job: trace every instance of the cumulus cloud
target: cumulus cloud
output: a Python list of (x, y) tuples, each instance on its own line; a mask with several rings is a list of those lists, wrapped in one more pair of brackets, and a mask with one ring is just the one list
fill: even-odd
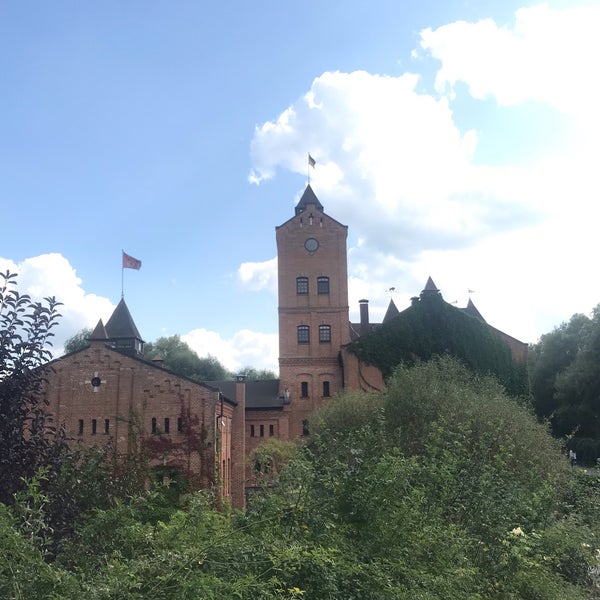
[(82, 286), (82, 282), (67, 259), (59, 253), (50, 253), (28, 258), (18, 263), (0, 256), (0, 269), (18, 274), (18, 288), (21, 294), (29, 294), (34, 300), (41, 300), (46, 297), (53, 296), (63, 304), (60, 308), (61, 318), (58, 325), (54, 331), (53, 352), (56, 356), (62, 354), (64, 343), (67, 339), (82, 329), (94, 327), (100, 317), (106, 322), (114, 309), (114, 305), (106, 298), (85, 292)]
[(278, 336), (274, 334), (268, 334), (246, 330), (237, 331), (230, 339), (224, 339), (219, 333), (199, 328), (180, 337), (200, 356), (214, 355), (228, 370), (235, 372), (246, 366), (251, 366), (258, 369), (268, 369), (278, 374)]
[(263, 262), (245, 262), (241, 264), (238, 270), (238, 277), (244, 288), (254, 291), (264, 289), (268, 289), (275, 293), (277, 292), (277, 257)]
[(600, 90), (594, 77), (589, 76), (597, 69), (597, 58), (600, 47), (597, 32), (600, 16), (600, 7), (576, 7), (563, 10), (555, 10), (544, 4), (537, 6), (518, 9), (513, 27), (501, 27), (489, 19), (475, 23), (459, 22), (448, 24), (435, 30), (427, 29), (421, 32), (421, 48), (442, 62), (436, 76), (436, 89), (447, 94), (459, 80), (466, 83), (472, 96), (479, 99), (492, 95), (500, 105), (515, 105), (530, 100), (546, 103), (566, 113), (577, 115), (583, 110), (587, 111), (598, 106)]
[[(458, 22), (421, 32), (420, 57), (440, 61), (434, 88), (426, 93), (418, 74), (408, 73), (393, 77), (363, 72), (327, 72), (316, 78), (307, 92), (273, 120), (257, 126), (251, 147), (254, 166), (250, 179), (259, 185), (275, 175), (278, 168), (305, 173), (307, 146), (317, 162), (312, 185), (328, 213), (350, 226), (349, 260), (351, 309), (356, 313), (355, 302), (364, 295), (384, 307), (389, 301), (388, 289), (393, 286), (402, 300), (419, 292), (430, 274), (442, 282), (465, 303), (469, 286), (489, 291), (478, 296), (493, 321), (508, 318), (507, 331), (530, 341), (549, 327), (535, 321), (544, 313), (556, 323), (564, 307), (565, 287), (556, 281), (582, 275), (583, 257), (596, 256), (595, 229), (599, 185), (596, 176), (599, 90), (593, 77), (600, 44), (595, 32), (600, 24), (600, 8), (554, 10), (545, 5), (518, 11), (511, 26), (500, 26), (489, 19), (475, 23)], [(488, 122), (471, 117), (471, 129), (461, 130), (456, 117), (467, 92), (455, 84), (463, 82), (472, 98), (496, 100), (495, 112), (503, 107), (537, 103), (555, 111), (551, 128), (568, 131), (557, 152), (536, 143), (524, 162), (508, 150), (503, 161), (492, 163), (477, 158), (478, 147)], [(597, 287), (585, 282), (586, 290), (575, 291), (583, 297), (600, 299)], [(512, 133), (509, 127), (499, 133), (498, 143), (510, 147)]]

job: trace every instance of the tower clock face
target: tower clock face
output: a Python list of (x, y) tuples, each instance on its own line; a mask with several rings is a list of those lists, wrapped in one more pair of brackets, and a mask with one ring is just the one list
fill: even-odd
[(306, 240), (304, 245), (306, 250), (311, 253), (316, 251), (319, 247), (319, 243), (316, 239), (311, 237)]

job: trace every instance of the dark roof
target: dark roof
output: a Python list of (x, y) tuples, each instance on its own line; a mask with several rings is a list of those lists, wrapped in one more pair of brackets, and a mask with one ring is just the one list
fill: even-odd
[(389, 304), (386, 312), (383, 319), (383, 323), (385, 323), (391, 319), (399, 315), (400, 313), (393, 300), (394, 299), (390, 299), (390, 303)]
[(101, 319), (99, 321), (95, 328), (88, 339), (92, 341), (93, 340), (107, 340), (108, 336), (104, 325)]
[(106, 333), (109, 339), (126, 338), (135, 338), (139, 340), (142, 340), (139, 332), (132, 318), (129, 310), (123, 298), (122, 298), (105, 326)]
[(314, 204), (319, 211), (324, 212), (324, 208), (323, 206), (316, 196), (309, 183), (295, 208), (295, 214), (297, 215), (305, 211), (309, 204)]
[(349, 322), (350, 332), (350, 338), (352, 342), (357, 339), (363, 335), (367, 335), (371, 333), (380, 327), (382, 323), (368, 323), (368, 331), (361, 333), (361, 330), (364, 330), (364, 325), (360, 323)]
[[(281, 409), (284, 405), (284, 398), (279, 396), (280, 380), (258, 380), (245, 382), (245, 403), (247, 409)], [(224, 396), (231, 400), (235, 400), (236, 385), (236, 381), (232, 380), (225, 380), (223, 381), (215, 381), (205, 382), (210, 386), (218, 388)]]
[(424, 289), (423, 292), (439, 292), (439, 290), (435, 284), (430, 276), (429, 276)]
[(469, 297), (468, 303), (466, 307), (461, 309), (464, 312), (469, 315), (477, 318), (484, 322), (485, 322), (485, 320), (480, 313), (470, 298)]

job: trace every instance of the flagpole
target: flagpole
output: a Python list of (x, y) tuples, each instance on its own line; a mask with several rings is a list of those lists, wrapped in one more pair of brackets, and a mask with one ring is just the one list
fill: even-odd
[(124, 299), (124, 273), (123, 256), (124, 250), (122, 250), (122, 290), (121, 298)]
[(307, 168), (307, 180), (309, 186), (310, 184), (310, 153), (308, 153)]

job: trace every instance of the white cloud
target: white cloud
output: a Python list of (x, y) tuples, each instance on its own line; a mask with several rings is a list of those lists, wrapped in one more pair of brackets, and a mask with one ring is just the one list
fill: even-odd
[(67, 259), (58, 253), (50, 253), (28, 258), (19, 263), (0, 257), (0, 270), (18, 273), (17, 281), (19, 292), (29, 294), (35, 301), (52, 295), (63, 304), (58, 309), (62, 315), (54, 332), (53, 353), (57, 356), (62, 354), (65, 341), (83, 328), (94, 327), (101, 317), (105, 323), (114, 309), (114, 305), (106, 298), (87, 293), (81, 286), (82, 282)]
[(274, 334), (268, 334), (246, 330), (237, 331), (230, 339), (223, 339), (219, 333), (200, 328), (181, 336), (182, 340), (188, 344), (199, 356), (204, 357), (210, 355), (215, 357), (229, 370), (235, 372), (246, 366), (251, 366), (257, 369), (269, 369), (278, 374), (278, 336)]
[[(358, 298), (369, 297), (373, 316), (384, 311), (389, 301), (389, 287), (396, 287), (395, 301), (401, 309), (432, 275), (447, 300), (466, 304), (468, 288), (480, 290), (474, 300), (490, 323), (530, 342), (562, 320), (600, 301), (600, 291), (588, 271), (598, 253), (596, 228), (600, 187), (597, 176), (598, 103), (600, 92), (595, 80), (596, 58), (600, 53), (600, 8), (555, 10), (543, 5), (517, 11), (514, 26), (499, 27), (491, 19), (472, 24), (461, 22), (422, 32), (421, 51), (440, 61), (435, 90), (425, 94), (418, 75), (406, 73), (396, 78), (361, 72), (328, 72), (316, 78), (307, 92), (277, 118), (256, 128), (251, 148), (255, 166), (254, 181), (258, 183), (272, 177), (280, 167), (302, 174), (306, 171), (306, 147), (318, 162), (312, 175), (313, 187), (329, 214), (349, 226), (350, 308), (356, 320)], [(488, 122), (470, 114), (474, 129), (460, 131), (457, 118), (465, 92), (457, 83), (464, 82), (473, 98), (496, 98), (489, 120), (506, 105), (518, 106), (533, 102), (548, 105), (556, 112), (549, 131), (568, 131), (551, 152), (540, 141), (526, 157), (506, 151), (504, 160), (486, 164), (475, 159), (481, 135), (485, 135)], [(507, 125), (495, 133), (504, 148), (518, 143)]]
[(578, 7), (561, 10), (555, 10), (544, 4), (521, 9), (516, 12), (514, 28), (500, 27), (489, 19), (475, 23), (457, 22), (440, 27), (434, 31), (427, 29), (421, 33), (421, 47), (443, 63), (436, 76), (436, 88), (445, 93), (459, 81), (465, 82), (474, 98), (495, 97), (500, 105), (514, 105), (530, 100), (546, 103), (564, 112), (577, 115), (582, 108), (587, 111), (598, 106), (600, 90), (593, 74), (597, 69), (597, 58), (600, 51), (600, 40), (597, 34), (600, 18), (600, 7)]
[(238, 277), (244, 288), (254, 291), (264, 289), (268, 289), (275, 293), (277, 292), (277, 257), (263, 262), (246, 262), (241, 264), (238, 270)]

